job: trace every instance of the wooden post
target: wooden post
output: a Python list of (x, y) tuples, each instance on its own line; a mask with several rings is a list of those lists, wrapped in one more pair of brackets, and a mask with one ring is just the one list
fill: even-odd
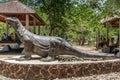
[(38, 33), (40, 36), (40, 26), (38, 26)]
[(36, 34), (36, 21), (35, 17), (33, 17), (34, 29), (34, 34)]
[(29, 16), (30, 15), (26, 14), (26, 27), (29, 31), (30, 28), (29, 27)]
[(8, 36), (9, 31), (8, 33), (8, 22), (6, 20), (6, 33)]
[(98, 49), (99, 39), (99, 30), (100, 29), (96, 28), (96, 46)]
[(45, 27), (42, 26), (42, 35), (45, 35)]
[(107, 45), (109, 45), (109, 27), (107, 22), (106, 24), (106, 37)]
[(118, 35), (119, 39), (119, 50), (120, 48), (120, 18), (119, 21), (119, 37)]
[(98, 45), (100, 42), (100, 31), (98, 27)]

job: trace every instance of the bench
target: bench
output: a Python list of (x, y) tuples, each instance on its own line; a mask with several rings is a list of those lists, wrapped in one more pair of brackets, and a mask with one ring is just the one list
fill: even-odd
[(0, 41), (0, 46), (8, 45), (12, 46), (18, 43), (14, 41)]

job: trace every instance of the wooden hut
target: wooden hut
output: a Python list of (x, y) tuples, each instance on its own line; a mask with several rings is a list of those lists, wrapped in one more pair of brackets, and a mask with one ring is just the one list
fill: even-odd
[(45, 23), (39, 15), (33, 10), (22, 3), (18, 0), (11, 0), (9, 1), (0, 3), (0, 20), (1, 22), (6, 22), (6, 30), (7, 28), (6, 33), (8, 33), (8, 26), (6, 21), (5, 21), (5, 17), (17, 17), (25, 27), (29, 29), (29, 26), (42, 26), (40, 25), (44, 26), (45, 24)]
[(112, 26), (110, 27), (117, 28), (119, 29), (119, 37), (118, 35), (119, 39), (119, 47), (120, 49), (120, 17), (116, 15), (113, 17), (104, 19), (100, 22), (105, 26), (103, 27), (106, 27), (106, 35), (107, 33), (106, 37), (108, 41), (108, 38), (109, 34), (108, 36), (109, 31), (109, 27), (106, 26), (110, 25)]
[(118, 16), (114, 16), (114, 17), (104, 19), (100, 22), (106, 27), (108, 23), (109, 24), (114, 28), (119, 28), (119, 23), (120, 17)]

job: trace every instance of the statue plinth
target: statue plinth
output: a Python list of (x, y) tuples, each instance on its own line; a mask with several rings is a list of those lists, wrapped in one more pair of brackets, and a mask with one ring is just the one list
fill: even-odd
[(10, 58), (4, 58), (0, 59), (0, 75), (1, 75), (12, 78), (19, 79), (28, 79), (32, 80), (41, 79), (47, 79), (64, 78), (76, 77), (87, 76), (97, 74), (103, 74), (107, 73), (116, 72), (120, 71), (120, 60), (118, 59), (109, 60), (93, 61), (87, 61), (83, 62), (79, 61), (71, 62), (63, 62), (53, 61), (47, 62), (43, 62), (38, 59), (28, 60), (23, 61), (15, 60), (16, 59), (20, 57), (19, 55), (18, 57)]

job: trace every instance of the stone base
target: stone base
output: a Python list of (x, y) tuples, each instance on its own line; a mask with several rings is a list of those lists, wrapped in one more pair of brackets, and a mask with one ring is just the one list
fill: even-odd
[(62, 78), (79, 77), (83, 76), (87, 76), (97, 74), (102, 74), (114, 72), (119, 72), (120, 70), (120, 59), (107, 60), (95, 61), (87, 61), (83, 62), (79, 61), (73, 62), (57, 62), (59, 61), (43, 62), (38, 59), (38, 58), (33, 60), (17, 61), (15, 60), (19, 58), (19, 55), (18, 57), (12, 58), (6, 58), (0, 59), (0, 75), (1, 75), (12, 78), (19, 79), (36, 80), (43, 79), (47, 79)]

